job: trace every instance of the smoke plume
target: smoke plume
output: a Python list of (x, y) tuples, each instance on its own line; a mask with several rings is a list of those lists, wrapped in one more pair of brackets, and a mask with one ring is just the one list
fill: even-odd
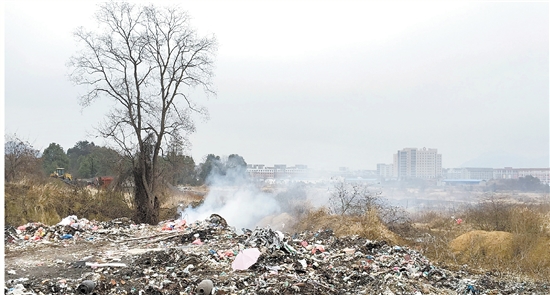
[[(219, 170), (213, 170), (208, 177), (209, 191), (201, 205), (195, 208), (187, 207), (182, 213), (182, 217), (189, 222), (206, 219), (212, 214), (218, 214), (224, 218), (230, 226), (234, 226), (239, 231), (244, 228), (252, 229), (261, 223), (262, 226), (268, 225), (275, 229), (280, 229), (284, 222), (288, 222), (288, 218), (296, 218), (298, 214), (302, 213), (309, 207), (326, 205), (327, 188), (314, 188), (303, 183), (291, 183), (283, 185), (279, 185), (274, 189), (272, 184), (269, 191), (262, 190), (266, 183), (251, 179), (241, 167), (229, 168), (222, 174), (218, 173)], [(286, 219), (278, 218), (285, 212)], [(274, 224), (276, 219), (279, 224)]]

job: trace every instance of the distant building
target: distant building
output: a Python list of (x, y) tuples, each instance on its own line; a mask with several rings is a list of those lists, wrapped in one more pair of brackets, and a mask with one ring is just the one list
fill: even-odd
[(379, 163), (381, 164), (377, 164), (377, 176), (381, 178), (386, 179), (393, 178), (394, 174), (394, 165), (392, 164), (387, 164)]
[(467, 168), (463, 168), (465, 169), (465, 173), (466, 179), (471, 179), (488, 180), (493, 178), (493, 168), (484, 168), (471, 167)]
[(529, 175), (538, 178), (542, 183), (546, 184), (550, 184), (550, 168), (519, 168), (506, 167), (502, 168), (497, 168), (493, 169), (493, 179), (517, 179), (521, 177), (525, 177)]
[(513, 168), (511, 167), (507, 167), (503, 168), (499, 168), (493, 169), (493, 179), (514, 179), (518, 178), (517, 174), (515, 173)]
[(458, 179), (479, 180), (489, 180), (493, 178), (493, 168), (480, 168), (468, 167), (466, 168), (452, 168), (444, 169), (443, 178), (448, 179)]
[(542, 182), (540, 183), (550, 184), (550, 168), (516, 168), (517, 173), (518, 177), (524, 177), (528, 175), (530, 175), (537, 178)]
[(287, 178), (301, 176), (305, 175), (308, 170), (307, 165), (295, 165), (295, 167), (288, 167), (284, 164), (278, 164), (271, 167), (267, 167), (262, 164), (248, 164), (247, 167), (247, 172), (251, 177), (256, 178), (264, 179)]
[(436, 179), (442, 177), (442, 155), (437, 153), (437, 149), (431, 149), (424, 148), (420, 149), (414, 148), (406, 148), (402, 150), (398, 150), (397, 154), (394, 154), (394, 171), (398, 179), (420, 178), (421, 179)]
[(308, 170), (307, 165), (296, 165), (293, 167), (286, 167), (284, 172), (284, 176), (287, 177), (296, 177), (303, 176)]
[(502, 179), (517, 179), (521, 177), (525, 177), (529, 175), (538, 178), (542, 183), (549, 184), (550, 182), (550, 168), (514, 168), (510, 167), (498, 168), (488, 168), (469, 167), (465, 168), (452, 168), (444, 169), (443, 177), (448, 180), (488, 180), (493, 179), (497, 180)]
[(265, 167), (265, 165), (261, 164), (248, 164), (247, 167), (247, 172), (251, 177), (256, 178), (266, 179), (269, 178), (274, 178), (275, 172), (274, 168), (272, 167)]
[(463, 170), (465, 168), (445, 168), (447, 169), (442, 169), (443, 173), (443, 178), (446, 179), (463, 179), (464, 175)]

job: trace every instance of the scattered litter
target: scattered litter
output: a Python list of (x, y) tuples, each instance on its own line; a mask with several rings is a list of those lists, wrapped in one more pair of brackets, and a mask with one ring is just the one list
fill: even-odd
[(35, 294), (34, 292), (28, 292), (24, 286), (22, 285), (24, 284), (18, 284), (8, 290), (7, 290), (6, 294), (16, 295), (20, 295)]
[[(5, 228), (5, 251), (25, 253), (31, 249), (40, 253), (49, 249), (61, 249), (69, 253), (74, 249), (73, 256), (21, 263), (20, 256), (15, 262), (12, 255), (6, 255), (6, 294), (227, 294), (442, 294), (550, 294), (549, 284), (521, 282), (516, 278), (507, 280), (487, 273), (469, 273), (465, 268), (453, 271), (437, 266), (416, 250), (402, 246), (389, 245), (383, 241), (375, 241), (356, 236), (336, 237), (331, 230), (312, 231), (290, 234), (268, 228), (243, 229), (239, 235), (220, 215), (212, 214), (208, 219), (192, 222), (174, 220), (162, 222), (155, 226), (136, 224), (126, 217), (105, 222), (97, 222), (70, 216), (53, 226), (37, 223)], [(31, 267), (44, 267), (47, 271), (41, 276), (28, 276), (26, 272)], [(101, 245), (103, 250), (95, 250), (97, 245)]]

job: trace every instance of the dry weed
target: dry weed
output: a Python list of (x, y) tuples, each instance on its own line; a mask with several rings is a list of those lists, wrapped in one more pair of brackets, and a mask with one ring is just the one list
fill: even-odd
[(356, 216), (330, 214), (327, 209), (321, 208), (306, 213), (296, 224), (294, 230), (299, 231), (306, 231), (304, 230), (314, 231), (326, 229), (331, 229), (337, 237), (356, 235), (368, 238), (374, 240), (383, 240), (391, 244), (398, 244), (403, 240), (398, 236), (389, 230), (383, 225), (374, 209), (367, 211), (364, 215)]
[(492, 269), (505, 270), (539, 279), (547, 279), (550, 275), (550, 236), (548, 228), (548, 215), (550, 210), (548, 204), (534, 206), (530, 205), (509, 204), (505, 199), (492, 199), (464, 209), (461, 215), (465, 221), (459, 225), (447, 214), (438, 212), (426, 212), (416, 217), (415, 228), (421, 233), (412, 244), (422, 249), (425, 255), (434, 260), (442, 263), (460, 265), (465, 264), (478, 269)]
[(63, 218), (70, 215), (76, 215), (80, 218), (94, 219), (102, 221), (120, 217), (131, 217), (131, 209), (126, 200), (123, 193), (109, 190), (101, 190), (97, 192), (92, 192), (85, 188), (81, 188), (68, 185), (57, 179), (52, 179), (44, 183), (39, 183), (32, 181), (24, 181), (16, 183), (5, 183), (5, 223), (9, 225), (18, 225), (30, 222), (40, 222), (51, 225), (59, 222)]

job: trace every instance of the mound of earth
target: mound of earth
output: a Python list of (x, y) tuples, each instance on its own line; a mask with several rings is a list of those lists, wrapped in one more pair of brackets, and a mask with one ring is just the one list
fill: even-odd
[(453, 240), (449, 245), (454, 254), (463, 259), (480, 258), (505, 259), (510, 259), (513, 254), (513, 249), (512, 245), (513, 241), (513, 234), (501, 231), (489, 231), (475, 230), (466, 233)]

